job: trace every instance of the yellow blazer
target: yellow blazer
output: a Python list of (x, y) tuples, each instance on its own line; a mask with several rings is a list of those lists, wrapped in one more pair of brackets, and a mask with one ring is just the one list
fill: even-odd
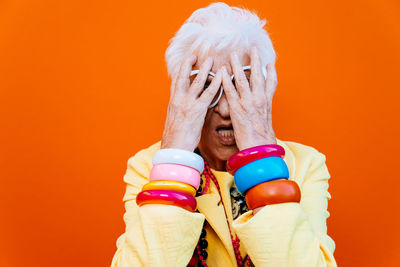
[(128, 160), (128, 166), (124, 179), (127, 185), (124, 199), (126, 211), (124, 215), (126, 230), (117, 240), (117, 250), (112, 261), (111, 267), (146, 266), (186, 266), (191, 258), (196, 245), (199, 239), (204, 220), (208, 221), (207, 228), (208, 253), (207, 264), (212, 267), (217, 266), (226, 267), (237, 266), (228, 226), (240, 239), (240, 251), (243, 258), (247, 253), (256, 266), (337, 266), (334, 257), (335, 243), (327, 234), (326, 220), (330, 215), (327, 209), (328, 201), (331, 197), (328, 191), (328, 180), (330, 176), (325, 161), (325, 156), (312, 147), (289, 141), (282, 141), (278, 139), (277, 143), (285, 148), (284, 160), (289, 168), (290, 179), (295, 181), (300, 185), (302, 196), (300, 203), (285, 203), (265, 206), (254, 217), (251, 210), (233, 220), (231, 208), (230, 189), (234, 184), (233, 176), (227, 172), (212, 170), (220, 185), (222, 200), (214, 184), (210, 183), (210, 193), (196, 197), (200, 213), (192, 213), (176, 206), (153, 204), (140, 207), (136, 206), (136, 196), (141, 190), (142, 186), (148, 182), (154, 153), (160, 149), (160, 141), (140, 151)]

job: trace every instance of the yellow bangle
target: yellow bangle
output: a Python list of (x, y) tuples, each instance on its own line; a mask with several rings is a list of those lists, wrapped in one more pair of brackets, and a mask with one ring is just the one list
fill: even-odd
[(158, 181), (153, 181), (149, 182), (143, 186), (142, 191), (149, 190), (170, 190), (183, 192), (189, 194), (193, 196), (195, 196), (196, 192), (196, 189), (192, 186), (191, 185), (176, 181), (164, 180), (156, 180)]

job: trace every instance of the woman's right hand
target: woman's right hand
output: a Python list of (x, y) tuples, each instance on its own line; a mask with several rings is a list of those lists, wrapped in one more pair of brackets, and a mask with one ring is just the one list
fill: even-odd
[(190, 81), (190, 73), (192, 70), (192, 66), (196, 63), (197, 57), (193, 54), (181, 64), (179, 72), (173, 79), (171, 87), (171, 94), (167, 112), (167, 116), (163, 133), (161, 144), (161, 148), (177, 148), (194, 151), (200, 141), (201, 133), (208, 107), (213, 99), (221, 84), (221, 73), (219, 69), (208, 88), (203, 91), (204, 85), (206, 81), (213, 64), (213, 60), (210, 56), (201, 64), (199, 72), (191, 84)]

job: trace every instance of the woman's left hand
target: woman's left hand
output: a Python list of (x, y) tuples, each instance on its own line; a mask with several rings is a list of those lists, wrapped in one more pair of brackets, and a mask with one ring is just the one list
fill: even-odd
[(250, 84), (247, 79), (238, 57), (235, 53), (231, 54), (230, 59), (230, 63), (234, 74), (236, 87), (232, 83), (231, 78), (228, 74), (225, 67), (222, 68), (222, 82), (226, 97), (229, 104), (230, 114), (233, 127), (237, 147), (240, 150), (255, 146), (269, 144), (276, 144), (276, 138), (272, 126), (272, 99), (276, 89), (277, 83), (276, 75), (271, 64), (267, 64), (267, 79), (263, 76), (261, 61), (256, 48), (252, 47), (250, 56), (251, 62), (251, 67)]

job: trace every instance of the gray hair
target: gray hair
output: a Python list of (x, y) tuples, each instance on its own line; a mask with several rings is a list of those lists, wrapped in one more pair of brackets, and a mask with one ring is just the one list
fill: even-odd
[(181, 27), (173, 38), (169, 42), (169, 46), (165, 53), (165, 57), (167, 65), (168, 73), (172, 78), (179, 70), (180, 65), (185, 58), (198, 50), (199, 56), (204, 56), (212, 48), (217, 52), (221, 51), (230, 47), (240, 47), (245, 49), (245, 52), (250, 54), (249, 48), (256, 45), (264, 67), (269, 63), (275, 64), (276, 55), (270, 38), (264, 27), (266, 23), (265, 19), (261, 20), (255, 13), (248, 10), (236, 7), (232, 7), (222, 2), (213, 3), (206, 7), (194, 11)]

